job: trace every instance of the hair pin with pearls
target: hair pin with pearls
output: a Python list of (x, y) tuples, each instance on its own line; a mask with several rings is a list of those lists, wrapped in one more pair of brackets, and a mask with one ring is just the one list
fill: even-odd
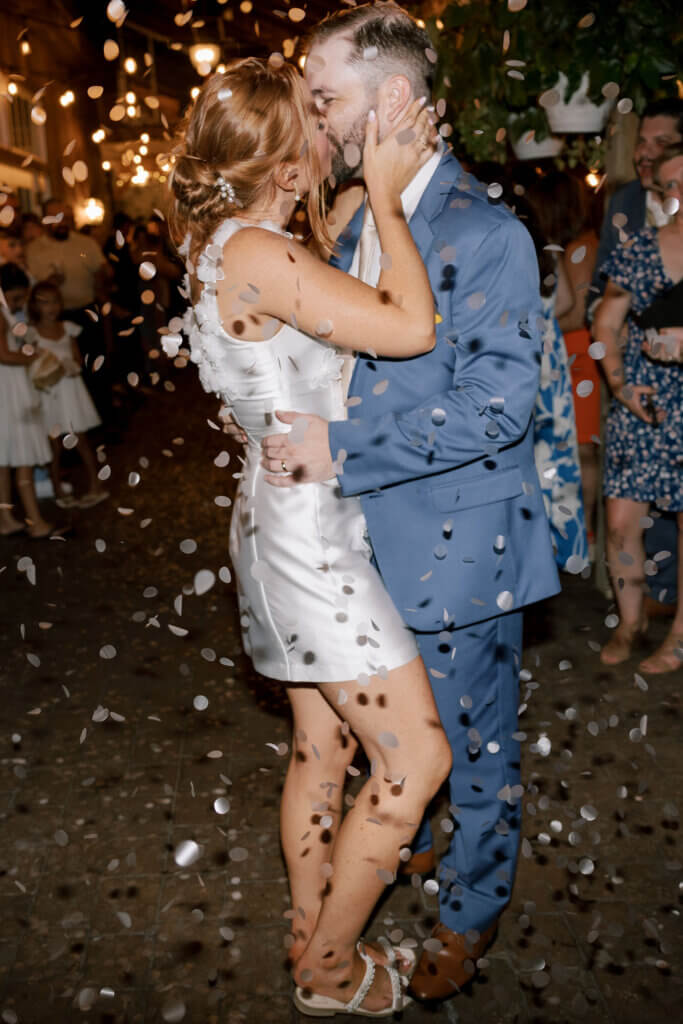
[(234, 187), (231, 182), (228, 181), (219, 175), (216, 180), (215, 187), (219, 190), (221, 197), (224, 201), (229, 201), (232, 205), (241, 206), (241, 204), (237, 199)]

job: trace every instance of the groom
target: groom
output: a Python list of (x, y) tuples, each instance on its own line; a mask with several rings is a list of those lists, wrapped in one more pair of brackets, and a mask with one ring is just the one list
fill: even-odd
[[(439, 867), (440, 921), (433, 934), (442, 943), (423, 953), (410, 985), (417, 998), (440, 999), (449, 996), (474, 976), (476, 961), (494, 937), (497, 919), (510, 898), (518, 852), (521, 798), (517, 714), (523, 606), (556, 593), (559, 587), (534, 460), (530, 424), (539, 381), (541, 312), (536, 256), (527, 231), (505, 206), (489, 204), (486, 191), (444, 150), (425, 163), (401, 197), (412, 232), (428, 270), (436, 304), (437, 345), (430, 353), (402, 362), (372, 356), (372, 341), (358, 324), (359, 350), (349, 392), (349, 420), (330, 423), (308, 415), (306, 429), (264, 440), (264, 466), (273, 473), (285, 463), (291, 475), (268, 477), (278, 487), (337, 477), (344, 495), (360, 495), (377, 566), (398, 610), (415, 633), (454, 755), (450, 785), (450, 846)], [(427, 34), (399, 6), (372, 3), (330, 15), (314, 31), (304, 72), (320, 109), (326, 114), (337, 182), (362, 176), (362, 166), (349, 166), (362, 150), (368, 111), (376, 108), (381, 137), (415, 96), (430, 95), (434, 56)], [(374, 286), (379, 278), (381, 252), (370, 210), (360, 209), (342, 236), (338, 266)], [(432, 847), (428, 826), (422, 826), (415, 845), (419, 853)], [(279, 418), (293, 424), (298, 414), (287, 411)]]

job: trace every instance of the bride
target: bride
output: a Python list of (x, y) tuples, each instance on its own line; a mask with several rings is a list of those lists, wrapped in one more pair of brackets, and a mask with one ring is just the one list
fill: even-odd
[[(260, 463), (260, 440), (280, 428), (274, 410), (294, 408), (331, 419), (345, 416), (338, 349), (352, 351), (360, 335), (372, 338), (376, 354), (409, 359), (434, 347), (434, 309), (428, 278), (403, 216), (400, 194), (433, 150), (435, 132), (423, 100), (414, 102), (389, 136), (378, 142), (376, 120), (370, 111), (363, 155), (364, 174), (383, 252), (381, 276), (376, 290), (333, 268), (285, 231), (297, 201), (308, 195), (308, 213), (317, 247), (329, 253), (332, 242), (324, 217), (323, 183), (331, 168), (326, 127), (302, 78), (290, 64), (246, 58), (206, 82), (187, 118), (172, 175), (171, 225), (186, 259), (192, 307), (187, 321), (192, 355), (204, 387), (226, 403), (247, 437), (246, 458), (231, 522), (230, 550), (237, 577), (244, 646), (258, 672), (285, 684), (293, 713), (292, 753), (281, 804), (281, 840), (288, 871), (294, 917), (289, 947), (299, 1012), (318, 1017), (344, 1012), (386, 1017), (411, 1001), (404, 991), (415, 958), (410, 949), (372, 948), (358, 938), (384, 887), (392, 881), (429, 801), (449, 773), (451, 754), (414, 639), (399, 617), (370, 559), (359, 500), (341, 497), (336, 480), (287, 489), (269, 486)], [(352, 807), (342, 819), (343, 783), (359, 741), (372, 769)]]

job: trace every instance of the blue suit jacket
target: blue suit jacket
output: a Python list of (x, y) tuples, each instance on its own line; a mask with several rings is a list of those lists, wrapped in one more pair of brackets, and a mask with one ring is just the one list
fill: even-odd
[[(548, 525), (534, 462), (531, 419), (539, 383), (541, 311), (537, 262), (533, 245), (525, 228), (506, 206), (490, 204), (484, 187), (462, 169), (453, 155), (445, 154), (409, 224), (427, 270), (438, 310), (436, 347), (429, 353), (405, 361), (359, 355), (350, 387), (350, 419), (330, 424), (332, 457), (346, 453), (339, 479), (344, 495), (360, 495), (378, 568), (399, 612), (413, 629), (428, 631), (471, 624), (552, 595), (560, 590)], [(362, 208), (343, 234), (338, 266), (348, 271), (362, 226)], [(373, 347), (358, 323), (358, 349)]]

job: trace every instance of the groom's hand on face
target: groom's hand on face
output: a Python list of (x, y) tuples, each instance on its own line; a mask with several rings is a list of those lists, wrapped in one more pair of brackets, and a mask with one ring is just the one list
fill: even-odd
[(262, 442), (262, 466), (268, 471), (265, 476), (266, 482), (279, 487), (291, 487), (299, 483), (324, 481), (334, 477), (335, 473), (329, 446), (328, 431), (328, 421), (318, 416), (287, 411), (276, 411), (277, 418), (282, 422), (293, 425), (290, 433), (269, 435)]

